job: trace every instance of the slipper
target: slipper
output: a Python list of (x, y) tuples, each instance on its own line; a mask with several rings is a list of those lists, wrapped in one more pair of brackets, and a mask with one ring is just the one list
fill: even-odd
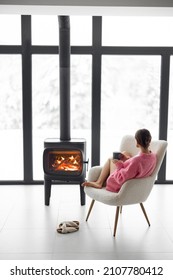
[(71, 227), (66, 226), (65, 222), (64, 224), (62, 224), (58, 229), (57, 227), (57, 232), (62, 234), (71, 233), (76, 231), (80, 229), (75, 227), (69, 226)]
[(80, 228), (79, 227), (79, 221), (65, 221), (61, 223), (60, 222), (59, 227), (62, 227), (63, 223), (64, 224), (68, 227)]

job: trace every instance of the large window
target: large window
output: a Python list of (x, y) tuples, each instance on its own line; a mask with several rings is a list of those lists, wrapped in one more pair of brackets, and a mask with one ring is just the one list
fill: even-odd
[(1, 147), (0, 160), (0, 180), (23, 180), (23, 145), (22, 141), (23, 137), (22, 132), (22, 85), (21, 81), (22, 77), (21, 72), (21, 55), (0, 55), (0, 143)]
[[(33, 108), (33, 155), (34, 177), (35, 180), (39, 180), (43, 179), (42, 157), (43, 153), (44, 141), (47, 138), (60, 138), (59, 103), (59, 62), (59, 55), (33, 55)], [(87, 141), (87, 150), (90, 155), (91, 121), (91, 57), (78, 55), (71, 57), (71, 138), (85, 138)]]
[[(32, 44), (35, 45), (58, 45), (59, 43), (59, 29), (58, 16), (33, 15), (32, 18)], [(92, 43), (92, 17), (90, 16), (70, 16), (71, 45), (91, 45)]]
[(103, 159), (104, 159), (112, 154), (113, 150), (118, 149), (120, 141), (123, 135), (128, 134), (134, 134), (136, 130), (144, 127), (150, 130), (154, 139), (158, 138), (159, 124), (159, 107), (160, 85), (160, 56), (114, 56), (103, 56), (102, 61), (102, 98), (101, 102), (102, 106), (101, 115), (102, 122), (101, 147), (101, 154)]
[(32, 44), (35, 45), (58, 45), (59, 43), (59, 37), (58, 20), (58, 16), (34, 15), (32, 17)]
[(17, 45), (21, 44), (21, 19), (20, 15), (2, 15), (1, 13), (0, 18), (0, 45)]
[(71, 38), (71, 45), (78, 45), (82, 46), (87, 45), (91, 45), (92, 43), (92, 17), (90, 16), (71, 16), (70, 19)]
[(59, 55), (33, 55), (32, 62), (32, 69), (33, 91), (33, 99), (32, 97), (33, 105), (33, 174), (35, 180), (41, 180), (43, 177), (42, 158), (44, 145), (44, 141), (46, 138), (59, 137), (59, 78)]
[[(111, 156), (113, 150), (118, 149), (120, 141), (123, 135), (128, 133), (132, 134), (141, 127), (146, 127), (151, 131), (153, 138), (168, 139), (168, 150), (167, 155), (158, 178), (162, 183), (173, 182), (171, 170), (172, 155), (173, 121), (173, 86), (172, 82), (173, 70), (172, 64), (173, 48), (173, 38), (169, 33), (173, 23), (173, 19), (169, 17), (145, 17), (106, 16), (102, 17), (80, 16), (70, 16), (71, 68), (71, 86), (70, 90), (71, 104), (71, 138), (83, 138), (87, 139), (87, 156), (92, 164), (102, 164), (108, 156)], [(39, 183), (44, 181), (42, 158), (45, 138), (60, 137), (59, 78), (59, 29), (58, 16), (52, 15), (35, 15), (31, 16), (9, 15), (0, 15), (0, 134), (1, 138), (0, 183), (16, 182), (21, 183)], [(167, 107), (167, 98), (169, 94), (169, 104)], [(169, 65), (170, 67), (170, 86), (169, 83)]]
[(74, 138), (85, 138), (87, 142), (87, 157), (91, 158), (91, 68), (91, 56), (77, 55), (73, 55), (71, 61), (71, 136)]
[(157, 17), (147, 16), (149, 17), (143, 16), (125, 16), (127, 17), (121, 16), (103, 16), (103, 45), (110, 46), (173, 46), (173, 38), (170, 34), (170, 32), (173, 28), (173, 17)]

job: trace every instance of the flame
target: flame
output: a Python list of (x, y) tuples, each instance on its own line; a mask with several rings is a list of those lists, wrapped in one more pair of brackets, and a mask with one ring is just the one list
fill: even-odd
[(75, 151), (72, 155), (71, 153), (73, 152), (64, 152), (64, 154), (62, 155), (60, 155), (57, 153), (56, 152), (52, 154), (52, 156), (53, 162), (51, 166), (52, 166), (54, 171), (81, 171), (82, 166), (81, 161), (81, 156), (80, 152), (76, 151), (78, 152)]

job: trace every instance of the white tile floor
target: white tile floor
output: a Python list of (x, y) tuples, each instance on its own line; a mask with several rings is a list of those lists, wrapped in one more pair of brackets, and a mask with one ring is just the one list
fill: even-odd
[[(47, 260), (56, 259), (67, 260), (78, 259), (82, 260), (119, 259), (149, 259), (154, 259), (173, 260), (173, 205), (172, 201), (173, 197), (173, 185), (155, 185), (150, 196), (144, 204), (152, 226), (149, 228), (139, 205), (128, 206), (124, 207), (118, 226), (116, 239), (112, 237), (114, 220), (115, 208), (96, 202), (87, 223), (85, 220), (86, 214), (91, 200), (87, 197), (85, 206), (80, 205), (79, 185), (53, 185), (50, 206), (44, 206), (44, 187), (31, 185), (21, 186), (0, 186), (0, 260), (14, 259), (27, 260), (39, 260), (43, 259)], [(80, 224), (80, 228), (78, 232), (63, 235), (56, 232), (57, 225), (64, 220), (79, 220)]]

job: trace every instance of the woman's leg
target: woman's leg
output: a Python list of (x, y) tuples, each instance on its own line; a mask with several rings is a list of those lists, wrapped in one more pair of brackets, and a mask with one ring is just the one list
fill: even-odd
[(102, 188), (106, 180), (110, 174), (111, 173), (116, 169), (116, 167), (114, 163), (113, 164), (112, 159), (108, 159), (104, 165), (100, 174), (97, 180), (98, 181), (93, 182), (87, 181), (82, 184), (84, 186), (88, 186), (98, 188)]

